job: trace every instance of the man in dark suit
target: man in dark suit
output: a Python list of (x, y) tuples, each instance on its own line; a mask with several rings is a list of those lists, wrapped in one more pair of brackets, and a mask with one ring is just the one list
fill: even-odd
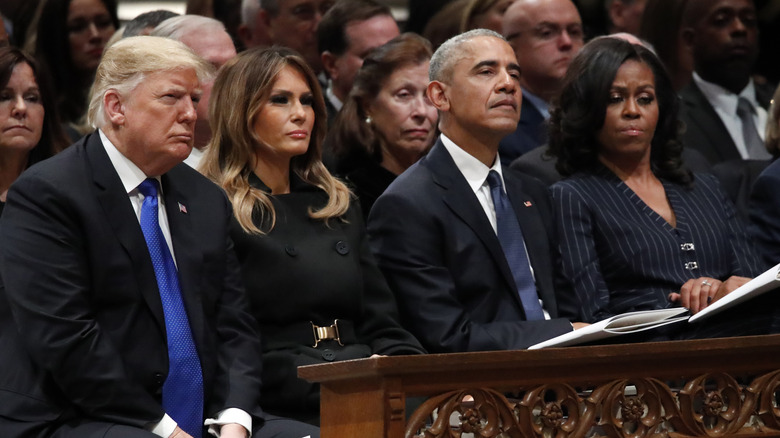
[(501, 140), (499, 147), (499, 155), (504, 165), (508, 165), (519, 156), (547, 143), (547, 124), (549, 103), (560, 87), (564, 76), (572, 59), (584, 45), (584, 35), (581, 18), (575, 4), (570, 0), (517, 0), (506, 10), (502, 22), (502, 32), (513, 48), (522, 72), (520, 80), (523, 96), (521, 115), (516, 130)]
[[(554, 243), (548, 226), (551, 222), (550, 204), (546, 188), (537, 181), (502, 167), (497, 157), (499, 140), (516, 127), (519, 116), (521, 95), (519, 81), (520, 71), (511, 47), (498, 33), (482, 29), (455, 36), (437, 50), (431, 61), (428, 97), (440, 112), (441, 136), (429, 154), (396, 179), (371, 209), (368, 227), (372, 249), (383, 272), (397, 297), (404, 325), (432, 352), (454, 352), (524, 348), (573, 329), (568, 320), (556, 318), (557, 312), (553, 281)], [(517, 251), (509, 251), (509, 241), (518, 242)], [(514, 235), (507, 239), (508, 222)], [(506, 192), (501, 196), (501, 179)]]
[(252, 318), (247, 312), (239, 270), (228, 234), (231, 212), (229, 203), (222, 191), (181, 161), (190, 153), (201, 84), (211, 76), (211, 67), (179, 42), (159, 37), (133, 37), (119, 42), (107, 50), (97, 72), (89, 109), (89, 122), (99, 128), (59, 155), (28, 170), (10, 189), (0, 227), (0, 271), (5, 287), (0, 294), (0, 437), (45, 437), (182, 438), (206, 436), (204, 424), (224, 438), (255, 436), (305, 436), (311, 429), (275, 435), (273, 428), (294, 430), (299, 424), (269, 417), (259, 409), (260, 341)]
[(753, 159), (770, 159), (769, 155), (763, 147), (762, 137), (767, 118), (766, 109), (771, 98), (772, 87), (759, 85), (752, 80), (751, 75), (758, 53), (758, 32), (756, 11), (752, 0), (692, 0), (687, 4), (683, 19), (683, 40), (693, 56), (695, 70), (692, 81), (680, 92), (682, 101), (680, 116), (686, 127), (682, 139), (686, 147), (697, 148), (713, 164), (730, 160)]

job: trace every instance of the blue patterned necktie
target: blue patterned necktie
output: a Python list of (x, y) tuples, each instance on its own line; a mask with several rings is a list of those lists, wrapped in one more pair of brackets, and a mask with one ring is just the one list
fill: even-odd
[(203, 384), (201, 367), (180, 289), (177, 270), (158, 221), (158, 180), (149, 177), (137, 187), (144, 197), (141, 209), (140, 224), (150, 253), (161, 298), (167, 335), (169, 362), (169, 372), (163, 386), (163, 407), (168, 415), (178, 424), (180, 428), (195, 438), (200, 438), (203, 425)]
[(524, 312), (527, 320), (544, 320), (544, 314), (537, 295), (535, 284), (528, 260), (521, 229), (514, 210), (503, 188), (501, 178), (495, 170), (490, 170), (487, 180), (490, 188), (497, 220), (497, 235), (513, 276)]

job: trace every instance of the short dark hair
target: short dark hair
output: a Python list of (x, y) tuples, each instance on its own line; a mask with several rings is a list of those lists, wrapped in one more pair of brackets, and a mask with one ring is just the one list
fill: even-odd
[(381, 163), (383, 139), (373, 125), (365, 122), (367, 115), (365, 109), (377, 96), (388, 79), (397, 70), (408, 65), (419, 65), (429, 60), (432, 55), (431, 45), (425, 38), (413, 33), (404, 33), (372, 51), (356, 75), (353, 87), (335, 121), (328, 138), (328, 143), (336, 154), (346, 165), (337, 170), (341, 173), (346, 173), (350, 165), (361, 157), (367, 156), (376, 161)]
[(569, 67), (559, 95), (553, 104), (550, 120), (550, 153), (558, 158), (556, 169), (565, 177), (577, 172), (593, 170), (598, 162), (598, 151), (600, 147), (597, 137), (598, 130), (603, 127), (612, 84), (619, 68), (627, 61), (634, 60), (647, 65), (654, 75), (656, 97), (659, 109), (659, 117), (651, 147), (651, 169), (657, 176), (685, 186), (692, 185), (692, 177), (681, 161), (682, 145), (677, 139), (679, 129), (678, 116), (678, 99), (670, 80), (660, 60), (647, 48), (614, 37), (602, 37), (589, 42), (575, 57)]
[(392, 13), (389, 7), (373, 0), (338, 0), (324, 15), (317, 28), (317, 40), (319, 54), (327, 51), (338, 56), (343, 54), (347, 49), (349, 45), (345, 31), (348, 24), (355, 22), (364, 21), (377, 16), (386, 15), (392, 17)]
[(44, 117), (41, 138), (36, 146), (31, 150), (28, 160), (28, 166), (50, 157), (62, 150), (69, 145), (69, 140), (62, 128), (55, 105), (47, 70), (41, 69), (33, 57), (15, 47), (8, 46), (0, 48), (0, 89), (5, 88), (10, 80), (15, 67), (20, 64), (28, 64), (32, 70), (39, 91), (44, 111)]
[(180, 14), (167, 10), (160, 9), (143, 13), (137, 16), (127, 23), (123, 32), (123, 38), (134, 36), (138, 36), (142, 30), (148, 27), (153, 28), (169, 18), (171, 18), (179, 15)]

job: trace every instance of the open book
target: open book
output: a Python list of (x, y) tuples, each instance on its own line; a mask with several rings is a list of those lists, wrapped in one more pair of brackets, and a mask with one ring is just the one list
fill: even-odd
[(678, 322), (687, 320), (689, 315), (688, 309), (680, 307), (675, 308), (630, 312), (611, 317), (577, 330), (572, 331), (529, 347), (528, 349), (538, 349), (550, 347), (560, 347), (579, 344), (631, 333), (639, 332)]
[(681, 307), (666, 309), (633, 312), (617, 315), (598, 322), (584, 328), (567, 333), (529, 347), (529, 349), (538, 349), (550, 347), (560, 347), (580, 344), (621, 335), (643, 331), (686, 320), (691, 323), (700, 321), (769, 291), (780, 287), (780, 264), (778, 264), (689, 318), (689, 313), (687, 309)]
[(689, 322), (693, 323), (714, 315), (722, 311), (776, 288), (780, 287), (780, 264), (778, 264), (722, 298), (690, 317)]

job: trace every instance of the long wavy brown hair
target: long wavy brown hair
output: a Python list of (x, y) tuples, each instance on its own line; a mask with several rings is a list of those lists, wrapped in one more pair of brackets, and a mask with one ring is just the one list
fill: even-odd
[[(223, 66), (215, 81), (209, 103), (210, 122), (213, 134), (200, 170), (225, 190), (233, 205), (235, 217), (246, 233), (263, 234), (274, 228), (276, 216), (270, 195), (249, 185), (249, 178), (256, 166), (256, 149), (262, 142), (255, 131), (254, 122), (263, 105), (267, 102), (277, 77), (284, 67), (291, 66), (303, 74), (313, 95), (315, 119), (309, 146), (306, 153), (291, 159), (290, 168), (300, 179), (328, 193), (328, 203), (318, 211), (310, 207), (309, 214), (311, 218), (327, 221), (344, 215), (349, 207), (350, 193), (346, 185), (331, 175), (321, 161), (321, 147), (327, 130), (327, 116), (322, 92), (315, 75), (301, 56), (292, 50), (280, 46), (264, 49), (252, 49), (241, 53)], [(255, 212), (259, 213), (259, 226), (252, 220)]]

